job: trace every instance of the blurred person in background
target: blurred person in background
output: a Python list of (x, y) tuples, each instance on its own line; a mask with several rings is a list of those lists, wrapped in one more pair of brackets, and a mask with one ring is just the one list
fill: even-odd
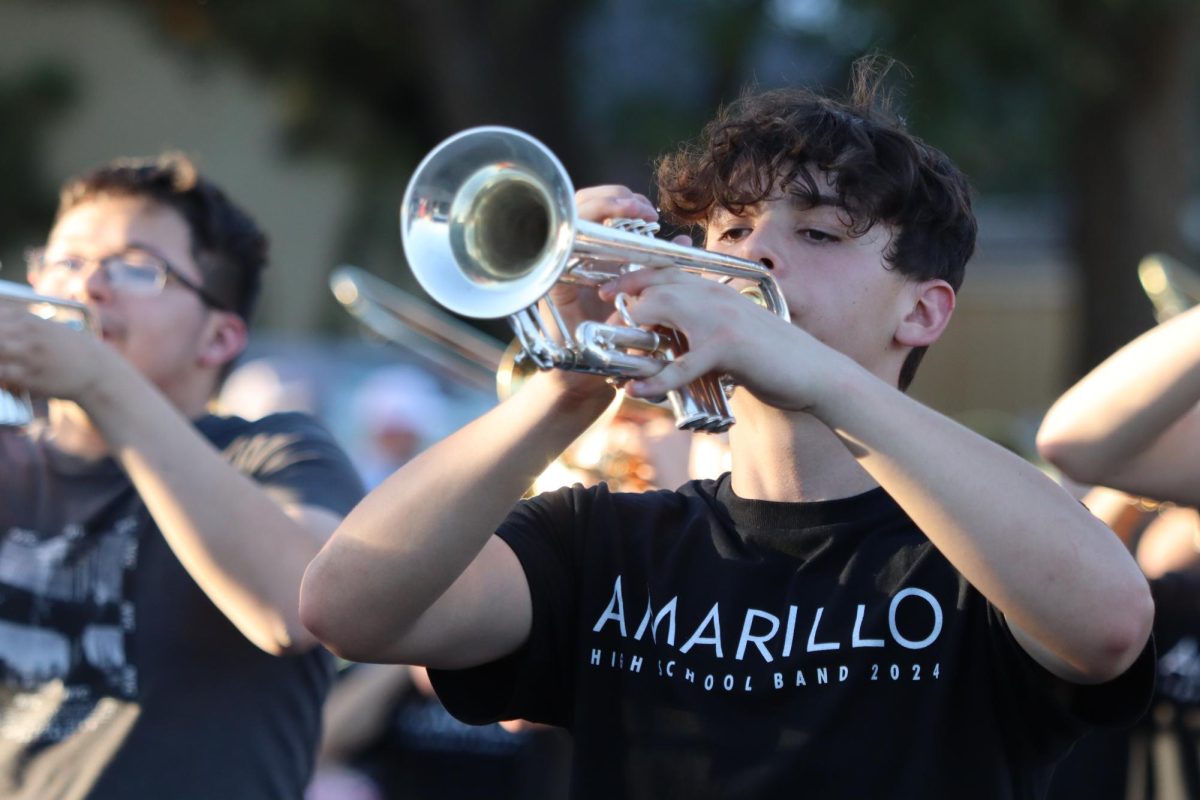
[(1041, 454), (1074, 481), (1110, 488), (1088, 495), (1098, 515), (1129, 540), (1149, 581), (1156, 607), (1155, 632), (1159, 657), (1156, 695), (1150, 710), (1132, 732), (1085, 740), (1056, 777), (1054, 797), (1060, 799), (1169, 800), (1200, 797), (1200, 531), (1195, 510), (1200, 503), (1200, 306), (1167, 320), (1116, 352), (1064, 394), (1049, 411), (1037, 436)]
[(47, 321), (11, 304), (0, 306), (0, 382), (50, 398), (47, 417), (26, 428), (0, 431), (0, 796), (22, 800), (300, 797), (311, 771), (322, 703), (332, 674), (331, 659), (298, 621), (297, 596), (303, 568), (361, 494), (361, 484), (344, 454), (315, 420), (299, 414), (271, 415), (255, 422), (209, 414), (209, 404), (227, 370), (243, 349), (267, 257), (267, 240), (253, 220), (181, 155), (117, 161), (66, 182), (47, 244), (29, 255), (28, 276), (36, 292), (85, 304), (93, 317), (94, 336)]
[(238, 416), (254, 422), (270, 414), (292, 411), (321, 417), (312, 381), (307, 375), (291, 374), (287, 367), (295, 365), (295, 358), (281, 363), (278, 359), (259, 358), (239, 364), (224, 382), (217, 399), (217, 413)]
[(372, 372), (355, 391), (351, 409), (359, 434), (354, 459), (368, 489), (376, 486), (447, 431), (446, 410), (448, 398), (434, 377), (416, 367), (405, 365), (381, 367)]
[[(519, 725), (468, 726), (451, 716), (436, 697), (424, 667), (403, 665), (347, 663), (340, 671), (326, 704), (317, 771), (306, 795), (309, 800), (374, 800), (479, 797), (519, 800), (552, 800), (565, 796), (569, 744), (563, 731), (545, 726)], [(446, 432), (448, 398), (434, 376), (410, 364), (377, 368), (356, 389), (350, 406), (359, 434), (354, 456), (368, 488), (376, 486)]]
[(306, 794), (307, 800), (428, 800), (485, 797), (501, 800), (556, 800), (566, 797), (569, 769), (569, 738), (561, 729), (517, 721), (480, 726), (464, 724), (449, 714), (439, 700), (423, 667), (388, 664), (357, 664), (349, 666), (338, 678), (326, 704), (323, 734), (315, 777)]

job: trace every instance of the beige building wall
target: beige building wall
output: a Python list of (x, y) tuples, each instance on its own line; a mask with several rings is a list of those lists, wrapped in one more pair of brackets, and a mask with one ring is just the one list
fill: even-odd
[(1015, 449), (1030, 450), (1035, 426), (1048, 406), (1067, 388), (1077, 317), (1077, 279), (1056, 249), (1031, 246), (1025, 252), (1006, 246), (1001, 254), (989, 253), (989, 224), (1000, 224), (985, 212), (980, 217), (980, 254), (970, 263), (954, 316), (942, 339), (930, 349), (913, 385), (913, 395)]
[(349, 171), (330, 161), (289, 159), (282, 153), (278, 126), (282, 99), (272, 88), (226, 60), (208, 59), (202, 62), (172, 49), (132, 12), (106, 4), (56, 3), (41, 0), (5, 0), (0, 5), (0, 74), (17, 74), (36, 63), (49, 61), (70, 67), (79, 84), (79, 100), (52, 130), (45, 171), (57, 180), (120, 155), (148, 155), (167, 149), (180, 149), (195, 158), (203, 170), (251, 212), (270, 235), (273, 253), (258, 323), (261, 327), (295, 332), (311, 329), (327, 297), (326, 276), (337, 260), (333, 242), (349, 195)]

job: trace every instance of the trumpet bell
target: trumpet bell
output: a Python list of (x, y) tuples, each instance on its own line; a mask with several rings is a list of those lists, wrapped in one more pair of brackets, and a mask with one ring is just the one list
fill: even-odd
[[(567, 265), (574, 241), (576, 224), (571, 181), (558, 159), (540, 142), (516, 130), (493, 127), (472, 129), (449, 138), (428, 154), (416, 169), (401, 204), (400, 225), (403, 243), (414, 276), (434, 301), (456, 313), (473, 318), (504, 318), (533, 304), (550, 291)], [(445, 269), (448, 263), (456, 264), (459, 269)]]

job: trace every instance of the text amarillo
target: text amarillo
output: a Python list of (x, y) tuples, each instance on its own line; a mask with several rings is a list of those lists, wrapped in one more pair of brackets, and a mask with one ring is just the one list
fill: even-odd
[[(748, 654), (756, 653), (766, 663), (787, 659), (800, 650), (796, 645), (797, 624), (807, 625), (807, 637), (802, 649), (808, 653), (840, 650), (845, 643), (832, 638), (821, 628), (825, 607), (817, 607), (810, 621), (800, 619), (798, 606), (789, 604), (786, 619), (761, 609), (747, 608), (741, 620), (741, 627), (733, 657), (734, 661), (744, 661)], [(711, 648), (711, 655), (717, 659), (726, 659), (720, 603), (715, 603), (683, 644), (677, 645), (677, 597), (673, 597), (655, 612), (650, 601), (631, 635), (635, 642), (648, 636), (653, 643), (673, 648), (684, 656), (697, 647)], [(888, 633), (892, 642), (907, 650), (918, 651), (929, 647), (939, 638), (943, 624), (943, 611), (933, 594), (919, 588), (908, 587), (895, 594), (890, 600), (888, 612)], [(698, 676), (690, 669), (659, 658), (658, 675), (667, 678), (678, 678), (712, 688), (753, 690), (751, 675), (744, 676), (744, 684), (731, 674)], [(851, 670), (847, 665), (826, 666), (814, 668), (811, 678), (806, 678), (802, 669), (795, 670), (794, 677), (780, 672), (768, 673), (762, 677), (777, 690), (788, 684), (805, 687), (810, 679), (819, 684), (846, 681)], [(621, 576), (617, 576), (610, 601), (595, 623), (593, 633), (600, 633), (608, 626), (616, 628), (621, 640), (630, 638)], [(919, 680), (926, 676), (936, 679), (940, 676), (940, 664), (930, 664), (924, 676), (920, 664), (877, 664), (862, 664), (868, 672), (867, 680)], [(589, 665), (641, 672), (643, 660), (638, 654), (627, 657), (622, 651), (591, 648)], [(932, 614), (932, 627), (920, 632), (901, 630), (897, 619), (898, 609), (907, 602), (925, 604)], [(888, 642), (882, 638), (871, 638), (862, 631), (867, 606), (858, 604), (848, 649), (883, 648)]]

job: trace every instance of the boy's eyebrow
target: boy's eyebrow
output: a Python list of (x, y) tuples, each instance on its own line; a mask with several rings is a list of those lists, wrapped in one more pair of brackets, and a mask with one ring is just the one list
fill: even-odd
[[(806, 194), (787, 192), (787, 203), (796, 209), (805, 210), (821, 207), (830, 207), (841, 210), (847, 209), (838, 196), (827, 194), (818, 194), (816, 203), (812, 203), (812, 195)], [(744, 214), (737, 214), (722, 206), (716, 204), (709, 218), (713, 220), (725, 217), (740, 217)], [(753, 206), (746, 206), (747, 210)]]
[[(168, 260), (159, 249), (148, 244), (136, 240), (132, 240), (125, 243), (125, 245), (109, 255), (118, 255), (127, 253), (131, 251), (142, 251), (165, 261)], [(71, 250), (73, 245), (81, 242), (87, 243), (92, 241), (92, 237), (87, 236), (81, 237), (66, 237), (65, 243), (53, 245), (47, 244), (45, 249), (49, 252), (57, 252), (58, 249)]]
[(800, 208), (806, 209), (824, 206), (829, 206), (841, 209), (845, 207), (840, 198), (832, 195), (824, 194), (817, 194), (815, 203), (812, 202), (812, 196), (808, 194), (801, 194), (789, 192), (788, 197), (791, 204)]

